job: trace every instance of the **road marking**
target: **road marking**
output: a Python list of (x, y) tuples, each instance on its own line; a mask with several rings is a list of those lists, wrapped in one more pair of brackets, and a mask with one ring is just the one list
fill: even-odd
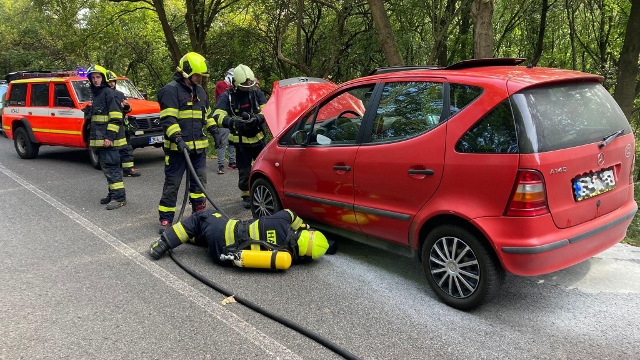
[(225, 309), (218, 303), (210, 300), (195, 289), (125, 244), (66, 206), (6, 168), (0, 164), (0, 171), (39, 197), (95, 235), (171, 287), (233, 329), (241, 336), (258, 346), (269, 354), (279, 359), (302, 359), (289, 349), (264, 333), (260, 331), (233, 313)]

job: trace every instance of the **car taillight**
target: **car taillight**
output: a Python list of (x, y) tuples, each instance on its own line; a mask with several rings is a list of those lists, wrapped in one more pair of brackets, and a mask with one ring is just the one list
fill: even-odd
[(516, 178), (509, 202), (505, 211), (505, 216), (516, 216), (521, 217), (542, 215), (549, 212), (547, 203), (545, 186), (542, 175), (538, 171), (532, 170), (518, 170)]

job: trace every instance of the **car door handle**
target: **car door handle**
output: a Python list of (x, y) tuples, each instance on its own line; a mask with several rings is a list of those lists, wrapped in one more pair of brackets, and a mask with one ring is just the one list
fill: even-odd
[(419, 170), (411, 169), (409, 170), (408, 171), (409, 175), (433, 175), (434, 173), (434, 171), (430, 169)]
[(337, 171), (350, 171), (351, 169), (351, 167), (349, 166), (334, 166), (333, 169)]

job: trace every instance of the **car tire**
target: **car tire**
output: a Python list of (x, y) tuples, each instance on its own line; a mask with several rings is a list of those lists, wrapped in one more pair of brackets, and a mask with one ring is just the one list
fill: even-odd
[(254, 218), (271, 215), (283, 209), (280, 199), (272, 184), (267, 180), (263, 178), (258, 178), (252, 185), (250, 195), (252, 200), (251, 203), (251, 212)]
[(464, 228), (454, 225), (443, 225), (430, 232), (425, 241), (422, 248), (422, 265), (429, 284), (438, 297), (449, 306), (462, 310), (470, 310), (492, 299), (498, 292), (505, 278), (505, 272), (494, 253), (484, 245), (476, 235)]
[(88, 149), (89, 158), (93, 167), (98, 170), (101, 170), (101, 167), (99, 157), (97, 152), (94, 148), (90, 147)]
[(21, 158), (26, 159), (33, 159), (38, 155), (40, 144), (34, 143), (30, 140), (26, 130), (24, 127), (20, 127), (15, 130), (14, 135), (14, 144), (16, 151)]

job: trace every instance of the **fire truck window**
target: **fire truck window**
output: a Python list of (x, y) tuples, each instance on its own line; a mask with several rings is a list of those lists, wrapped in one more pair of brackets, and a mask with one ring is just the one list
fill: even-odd
[(31, 89), (30, 106), (36, 107), (39, 106), (49, 106), (49, 83), (45, 84), (32, 84)]
[(71, 98), (70, 93), (68, 89), (66, 84), (55, 84), (54, 87), (54, 106), (61, 106), (59, 103), (59, 99), (62, 97)]
[(12, 84), (9, 96), (9, 101), (8, 106), (26, 106), (26, 102), (27, 84)]

